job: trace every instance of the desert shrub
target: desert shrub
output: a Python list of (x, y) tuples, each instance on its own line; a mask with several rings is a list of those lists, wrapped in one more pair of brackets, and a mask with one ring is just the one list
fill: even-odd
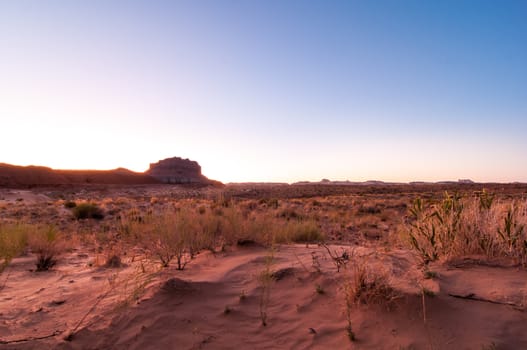
[(320, 242), (324, 241), (325, 237), (318, 226), (315, 221), (308, 221), (292, 220), (285, 222), (276, 222), (274, 228), (276, 232), (275, 241), (277, 243), (289, 243), (287, 242), (303, 243)]
[(256, 210), (258, 207), (258, 202), (257, 202), (253, 200), (248, 200), (250, 201), (245, 201), (243, 204), (243, 209), (248, 212), (250, 212)]
[(77, 205), (73, 208), (72, 212), (74, 216), (77, 220), (86, 219), (93, 219), (100, 220), (104, 218), (104, 213), (102, 209), (93, 203), (82, 203)]
[(302, 215), (292, 208), (285, 208), (278, 213), (278, 217), (288, 219), (286, 220), (295, 219), (301, 219), (302, 217)]
[(210, 212), (207, 212), (200, 215), (196, 218), (197, 224), (197, 231), (196, 233), (199, 237), (201, 248), (211, 250), (209, 251), (215, 252), (217, 248), (223, 246), (224, 244), (222, 232), (224, 225), (222, 218)]
[(144, 218), (139, 228), (140, 239), (137, 241), (141, 244), (152, 254), (159, 259), (163, 267), (167, 267), (174, 258), (177, 261), (177, 270), (183, 270), (193, 256), (201, 247), (199, 239), (199, 235), (196, 235), (197, 229), (196, 224), (189, 208), (180, 209), (178, 210), (165, 209), (158, 213), (150, 215)]
[(247, 230), (248, 218), (244, 217), (240, 209), (235, 206), (231, 206), (224, 211), (223, 220), (223, 228), (222, 232), (223, 248), (227, 245), (231, 245), (236, 243), (240, 238), (245, 238), (247, 235)]
[(297, 243), (304, 242), (319, 242), (324, 241), (325, 237), (318, 226), (314, 221), (306, 221), (298, 223), (292, 233), (291, 238), (292, 241)]
[(76, 202), (72, 201), (67, 201), (64, 203), (64, 207), (70, 209), (71, 209), (77, 206)]
[(198, 209), (199, 214), (203, 215), (204, 214), (206, 213), (207, 209), (206, 207), (202, 205), (203, 206), (199, 206)]
[(371, 206), (362, 205), (358, 208), (357, 213), (359, 214), (363, 214), (363, 215), (367, 214), (372, 215), (379, 214), (381, 213), (381, 209), (375, 205)]
[(271, 198), (267, 199), (266, 203), (268, 207), (276, 209), (279, 207), (279, 202), (277, 198)]
[(119, 236), (122, 241), (129, 244), (133, 246), (138, 244), (140, 240), (142, 240), (144, 235), (146, 219), (151, 216), (151, 213), (142, 213), (138, 208), (134, 208), (130, 210), (117, 216), (116, 228)]
[(314, 207), (322, 207), (322, 203), (319, 201), (315, 199), (311, 202), (311, 205)]
[(273, 216), (263, 213), (246, 219), (242, 222), (243, 228), (238, 234), (237, 241), (239, 245), (242, 242), (251, 242), (259, 244), (266, 246), (271, 246), (274, 242), (274, 234), (276, 226), (276, 220)]
[(4, 223), (0, 223), (0, 273), (8, 266), (11, 260), (21, 253), (26, 245), (27, 239), (27, 226), (20, 224)]
[[(167, 211), (159, 215), (150, 217), (147, 224), (149, 227), (148, 237), (144, 237), (147, 247), (152, 253), (158, 257), (163, 267), (167, 267), (172, 259), (177, 255), (182, 255), (185, 248), (185, 243), (182, 236), (176, 230), (176, 214)], [(179, 268), (183, 269), (184, 265)]]
[(280, 204), (277, 198), (263, 198), (258, 201), (258, 202), (260, 205), (264, 205), (268, 207), (269, 208), (277, 209), (280, 205)]
[[(202, 249), (208, 239), (199, 228), (198, 216), (196, 210), (187, 206), (180, 209), (180, 211), (176, 213), (176, 226), (175, 228), (184, 243), (187, 252), (192, 260), (198, 252)], [(178, 261), (178, 266), (180, 266), (180, 259), (178, 254), (175, 255)]]
[(58, 255), (62, 252), (64, 245), (59, 233), (54, 226), (50, 225), (51, 226), (39, 226), (32, 228), (28, 235), (28, 244), (32, 252), (37, 255), (36, 265), (37, 271), (46, 271), (52, 268), (56, 264)]

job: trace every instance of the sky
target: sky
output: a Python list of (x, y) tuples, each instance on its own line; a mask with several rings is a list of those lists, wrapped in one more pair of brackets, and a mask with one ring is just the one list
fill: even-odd
[(469, 178), (481, 182), (527, 181), (527, 1), (446, 0), (442, 1), (404, 0), (369, 1), (297, 0), (147, 0), (143, 1), (125, 0), (0, 0), (0, 162), (21, 165), (42, 165), (60, 169), (109, 169), (121, 167), (144, 172), (152, 161), (177, 156), (198, 161), (207, 177), (225, 182), (331, 180), (435, 181)]

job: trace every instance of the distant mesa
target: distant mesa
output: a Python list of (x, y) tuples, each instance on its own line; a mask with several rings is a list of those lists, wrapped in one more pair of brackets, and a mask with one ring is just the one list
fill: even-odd
[(2, 163), (0, 163), (0, 187), (34, 186), (63, 185), (98, 184), (134, 185), (149, 184), (158, 184), (162, 183), (173, 184), (216, 185), (221, 185), (219, 181), (210, 180), (201, 174), (201, 167), (197, 162), (182, 158), (174, 157), (150, 164), (150, 168), (145, 173), (134, 172), (124, 168), (119, 168), (112, 170), (58, 170), (40, 166), (19, 166)]
[(161, 160), (155, 163), (151, 163), (149, 169), (144, 173), (163, 183), (172, 184), (198, 184), (210, 182), (211, 181), (201, 174), (201, 166), (195, 161), (178, 157), (174, 157)]
[(473, 180), (469, 179), (460, 179), (459, 178), (458, 183), (465, 184), (474, 184), (475, 182)]

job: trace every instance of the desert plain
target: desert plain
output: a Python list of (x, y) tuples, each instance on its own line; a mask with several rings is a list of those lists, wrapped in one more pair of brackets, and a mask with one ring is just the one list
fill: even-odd
[(220, 186), (146, 185), (78, 185), (0, 189), (0, 349), (523, 349), (527, 348), (527, 184), (452, 184), (366, 184), (346, 185), (322, 184), (244, 184)]

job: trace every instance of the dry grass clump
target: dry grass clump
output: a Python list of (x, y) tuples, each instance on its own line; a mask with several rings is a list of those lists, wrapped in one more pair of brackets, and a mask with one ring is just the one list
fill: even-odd
[(374, 269), (364, 259), (353, 258), (349, 279), (344, 284), (344, 291), (346, 303), (356, 307), (360, 305), (370, 305), (375, 304), (390, 307), (393, 302), (400, 297), (399, 293), (390, 286), (387, 275)]
[(0, 223), (0, 273), (9, 265), (10, 261), (21, 253), (24, 249), (26, 245), (27, 241), (27, 227), (22, 224), (4, 223)]
[(51, 226), (38, 226), (32, 227), (28, 233), (28, 245), (32, 252), (37, 255), (36, 266), (36, 271), (46, 271), (52, 268), (57, 262), (58, 255), (63, 251), (65, 245), (60, 234), (54, 226), (50, 225)]
[(352, 256), (351, 269), (345, 277), (342, 287), (347, 325), (346, 326), (346, 332), (350, 341), (356, 341), (356, 336), (352, 327), (352, 320), (353, 310), (361, 306), (382, 305), (388, 308), (392, 307), (394, 302), (401, 297), (400, 293), (390, 286), (387, 275), (375, 269), (362, 257)]
[(259, 273), (258, 277), (258, 281), (261, 291), (259, 300), (259, 304), (260, 318), (262, 326), (267, 326), (268, 314), (268, 307), (270, 302), (270, 298), (271, 288), (276, 278), (272, 271), (272, 267), (274, 260), (272, 249), (269, 254), (265, 258), (265, 265), (263, 270)]
[(410, 245), (418, 254), (425, 265), (440, 258), (449, 258), (477, 254), (482, 254), (489, 258), (509, 258), (524, 265), (527, 263), (527, 203), (513, 200), (496, 202), (493, 196), (486, 191), (478, 192), (476, 197), (463, 198), (457, 194), (451, 195), (446, 193), (441, 201), (425, 203), (419, 198), (414, 201), (413, 205), (409, 210), (409, 216), (406, 226), (406, 238)]

